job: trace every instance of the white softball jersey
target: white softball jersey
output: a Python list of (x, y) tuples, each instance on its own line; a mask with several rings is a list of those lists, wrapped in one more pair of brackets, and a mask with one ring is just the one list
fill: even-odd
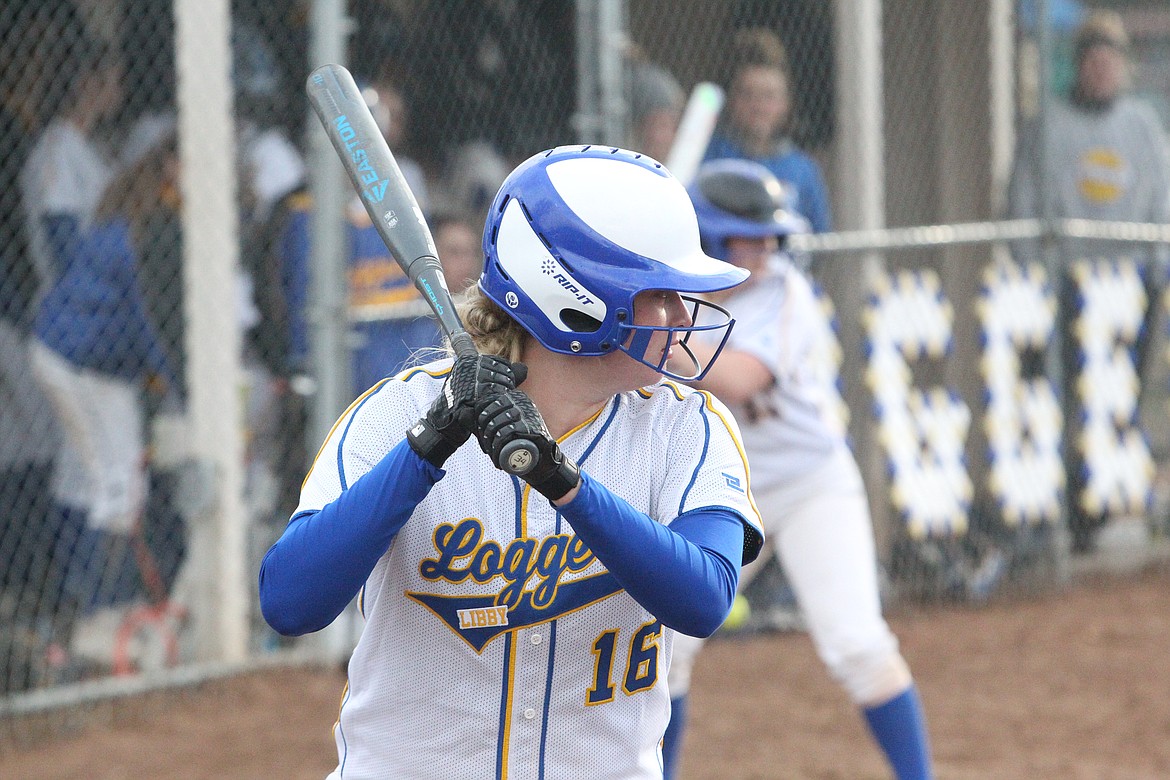
[[(364, 584), (362, 603), (366, 624), (349, 663), (349, 681), (334, 731), (340, 762), (329, 779), (398, 778), (455, 780), (602, 779), (635, 780), (662, 777), (660, 743), (670, 715), (667, 677), (674, 634), (626, 594), (550, 503), (520, 480), (494, 468), (473, 438), (446, 461), (446, 474), (421, 502)], [(666, 382), (613, 397), (600, 411), (560, 439), (560, 447), (591, 476), (654, 520), (667, 525), (681, 513), (705, 507), (726, 507), (744, 516), (750, 533), (761, 533), (738, 427), (725, 406), (709, 394)], [(383, 382), (353, 403), (328, 437), (305, 483), (297, 513), (321, 508), (378, 462), (428, 409), (451, 364), (440, 360)]]
[[(775, 382), (735, 412), (744, 425), (743, 433), (752, 468), (753, 482), (770, 544), (796, 594), (810, 634), (823, 661), (856, 703), (865, 703), (905, 688), (910, 676), (897, 652), (897, 642), (881, 614), (872, 526), (862, 478), (832, 411), (832, 389), (817, 369), (817, 350), (827, 349), (825, 319), (806, 276), (783, 257), (776, 257), (751, 285), (721, 302), (737, 319), (727, 348), (753, 354), (772, 372)], [(671, 692), (677, 696), (687, 693), (693, 664), (703, 640), (683, 636), (677, 644), (670, 673)], [(763, 556), (744, 570), (738, 583), (741, 592), (762, 566)]]
[(846, 445), (831, 418), (831, 390), (816, 370), (815, 350), (829, 348), (824, 341), (824, 317), (807, 277), (787, 260), (777, 255), (754, 282), (733, 291), (730, 297), (721, 302), (736, 320), (726, 348), (751, 354), (763, 363), (776, 379), (771, 387), (741, 405), (733, 405), (730, 410), (743, 425), (743, 441), (750, 455), (754, 487), (758, 493), (816, 472)]

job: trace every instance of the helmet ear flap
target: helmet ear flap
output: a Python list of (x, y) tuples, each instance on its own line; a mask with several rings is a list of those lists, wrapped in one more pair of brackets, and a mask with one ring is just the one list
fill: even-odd
[(575, 309), (567, 308), (562, 308), (559, 314), (561, 322), (572, 331), (580, 333), (594, 333), (600, 329), (603, 323), (595, 318), (585, 313)]

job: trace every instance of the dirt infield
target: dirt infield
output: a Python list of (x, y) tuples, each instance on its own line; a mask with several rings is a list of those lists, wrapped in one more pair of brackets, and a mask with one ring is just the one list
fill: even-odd
[[(939, 780), (988, 778), (1135, 779), (1170, 777), (1170, 567), (1160, 566), (1137, 577), (1083, 582), (1060, 594), (980, 608), (919, 608), (892, 616), (891, 621), (919, 681), (928, 714)], [(144, 706), (115, 708), (112, 724), (18, 750), (0, 745), (0, 778), (113, 780), (117, 778), (321, 780), (334, 764), (330, 731), (344, 679), (333, 671), (285, 670), (212, 683)], [(684, 749), (685, 779), (799, 778), (872, 779), (889, 777), (885, 766), (845, 695), (830, 682), (802, 634), (775, 634), (711, 642), (696, 668), (693, 726)]]

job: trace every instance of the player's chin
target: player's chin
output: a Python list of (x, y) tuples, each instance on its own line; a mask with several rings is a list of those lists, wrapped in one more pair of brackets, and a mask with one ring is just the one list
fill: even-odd
[(661, 369), (656, 367), (657, 360), (661, 357), (660, 351), (657, 357), (648, 351), (642, 361), (627, 353), (624, 354), (626, 361), (623, 371), (622, 383), (631, 390), (649, 386), (658, 383), (663, 377), (663, 372), (666, 368), (665, 363)]
[(663, 379), (664, 375), (662, 371), (643, 364), (638, 364), (638, 368), (635, 372), (635, 377), (632, 383), (635, 387), (644, 387), (655, 384)]
[(676, 351), (673, 340), (663, 348), (657, 350), (651, 349), (647, 351), (646, 362), (651, 365), (647, 366), (648, 374), (652, 374), (653, 378), (648, 384), (656, 382), (662, 379), (666, 371), (671, 370), (674, 359), (675, 359)]

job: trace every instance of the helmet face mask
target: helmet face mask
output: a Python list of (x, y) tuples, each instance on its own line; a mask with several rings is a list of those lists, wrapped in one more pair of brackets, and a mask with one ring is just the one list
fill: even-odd
[[(617, 347), (634, 360), (668, 377), (682, 381), (697, 381), (702, 379), (710, 369), (729, 338), (734, 320), (725, 308), (717, 304), (692, 296), (682, 295), (682, 300), (690, 309), (689, 319), (691, 324), (685, 327), (637, 325), (626, 326), (623, 330), (629, 333), (629, 338)], [(652, 338), (656, 333), (666, 333), (666, 344), (679, 347), (690, 361), (691, 367), (687, 371), (669, 370), (666, 365), (670, 350), (664, 348), (656, 361), (646, 357)], [(721, 331), (718, 344), (710, 360), (703, 364), (688, 345), (692, 335), (709, 331)]]
[[(620, 349), (639, 362), (675, 379), (690, 379), (705, 373), (706, 367), (697, 367), (694, 376), (675, 374), (665, 368), (665, 357), (646, 358), (644, 353), (653, 332), (668, 331), (671, 338), (683, 342), (696, 327), (651, 327), (634, 325), (633, 299), (645, 290), (670, 290), (682, 294), (711, 292), (731, 287), (745, 280), (748, 273), (702, 252), (694, 209), (682, 185), (657, 162), (638, 153), (610, 147), (559, 147), (531, 157), (508, 176), (493, 201), (485, 226), (483, 241), (485, 265), (478, 285), (485, 294), (514, 318), (546, 349), (565, 354), (598, 356)], [(733, 321), (723, 309), (703, 317), (714, 322), (697, 326), (701, 330), (730, 329)], [(708, 303), (691, 297), (697, 311)]]

